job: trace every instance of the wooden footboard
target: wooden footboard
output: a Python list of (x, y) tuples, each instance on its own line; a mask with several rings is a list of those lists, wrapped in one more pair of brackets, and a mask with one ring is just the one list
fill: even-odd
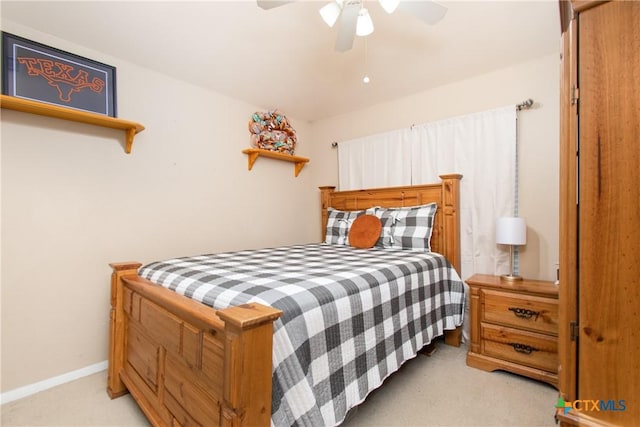
[(273, 322), (282, 314), (279, 310), (257, 304), (249, 304), (218, 311), (137, 277), (138, 263), (112, 263), (108, 392), (112, 398), (130, 392), (153, 425), (160, 426), (192, 425), (213, 426), (269, 426), (271, 415), (272, 353)]

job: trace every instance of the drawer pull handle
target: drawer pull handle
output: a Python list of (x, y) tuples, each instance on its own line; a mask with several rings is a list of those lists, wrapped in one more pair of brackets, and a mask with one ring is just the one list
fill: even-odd
[(513, 312), (515, 316), (520, 317), (518, 318), (530, 319), (535, 316), (535, 320), (537, 320), (540, 314), (540, 312), (522, 308), (516, 307), (509, 307), (508, 310)]
[(528, 345), (517, 343), (509, 343), (513, 348), (516, 352), (527, 354), (531, 354), (533, 352), (538, 351), (540, 350), (536, 348)]

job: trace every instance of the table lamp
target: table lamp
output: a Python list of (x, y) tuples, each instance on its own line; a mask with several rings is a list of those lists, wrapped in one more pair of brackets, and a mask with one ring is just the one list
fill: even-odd
[(526, 224), (524, 218), (516, 217), (502, 217), (497, 219), (496, 226), (496, 244), (502, 244), (509, 245), (510, 249), (510, 273), (507, 275), (502, 275), (500, 279), (511, 281), (522, 280), (522, 277), (518, 275), (514, 267), (514, 246), (526, 244)]

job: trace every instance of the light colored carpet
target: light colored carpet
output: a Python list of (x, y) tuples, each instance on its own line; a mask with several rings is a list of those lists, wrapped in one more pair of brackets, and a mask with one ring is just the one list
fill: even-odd
[[(387, 379), (382, 387), (371, 394), (363, 404), (352, 410), (343, 426), (348, 427), (379, 426), (555, 426), (554, 417), (557, 391), (549, 385), (500, 371), (490, 373), (467, 367), (465, 363), (466, 347), (454, 348), (438, 342), (437, 351), (430, 357), (420, 355), (406, 363), (401, 370)], [(2, 406), (1, 426), (149, 426), (148, 422), (129, 395), (111, 401), (106, 393), (106, 373), (102, 372)]]

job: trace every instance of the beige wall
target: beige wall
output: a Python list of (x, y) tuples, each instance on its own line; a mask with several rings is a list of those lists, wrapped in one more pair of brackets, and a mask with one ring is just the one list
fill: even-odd
[[(295, 179), (293, 164), (260, 158), (249, 173), (243, 149), (249, 146), (247, 123), (254, 111), (264, 109), (222, 96), (102, 54), (3, 21), (4, 30), (117, 66), (119, 117), (143, 123), (147, 129), (137, 136), (130, 156), (123, 152), (124, 133), (2, 109), (1, 136), (2, 246), (1, 296), (2, 314), (2, 393), (100, 362), (107, 359), (110, 262), (134, 260), (142, 262), (176, 256), (317, 241), (319, 224), (308, 220), (309, 206), (315, 206), (316, 194), (310, 192), (312, 163)], [(307, 155), (310, 149), (309, 124), (290, 117), (299, 137), (298, 155)]]
[[(530, 98), (535, 101), (534, 108), (518, 113), (519, 151), (520, 160), (519, 215), (527, 219), (528, 233), (528, 244), (521, 249), (520, 272), (524, 277), (547, 280), (555, 280), (555, 265), (558, 259), (558, 189), (559, 97), (559, 56), (555, 54), (532, 60), (528, 62), (386, 103), (372, 106), (367, 109), (312, 123), (312, 134), (311, 155), (315, 166), (312, 175), (313, 185), (337, 185), (337, 150), (331, 147), (331, 142), (345, 140), (451, 117), (518, 103)], [(376, 84), (374, 75), (370, 84)]]
[(134, 260), (142, 262), (182, 255), (319, 241), (319, 197), (316, 186), (337, 184), (337, 153), (329, 143), (517, 102), (532, 97), (537, 107), (520, 115), (521, 157), (521, 215), (527, 217), (530, 240), (523, 255), (521, 271), (526, 277), (553, 279), (553, 263), (557, 261), (558, 123), (558, 59), (554, 55), (361, 111), (309, 124), (290, 116), (299, 137), (298, 154), (312, 158), (298, 178), (293, 178), (293, 164), (259, 158), (251, 172), (246, 171), (246, 158), (240, 151), (248, 145), (247, 121), (254, 111), (265, 109), (222, 96), (128, 63), (4, 21), (2, 29), (116, 66), (118, 74), (118, 113), (123, 118), (141, 122), (147, 129), (137, 136), (131, 156), (123, 153), (123, 134), (116, 131), (2, 110), (1, 137), (1, 249), (2, 393), (106, 360), (110, 262)]

